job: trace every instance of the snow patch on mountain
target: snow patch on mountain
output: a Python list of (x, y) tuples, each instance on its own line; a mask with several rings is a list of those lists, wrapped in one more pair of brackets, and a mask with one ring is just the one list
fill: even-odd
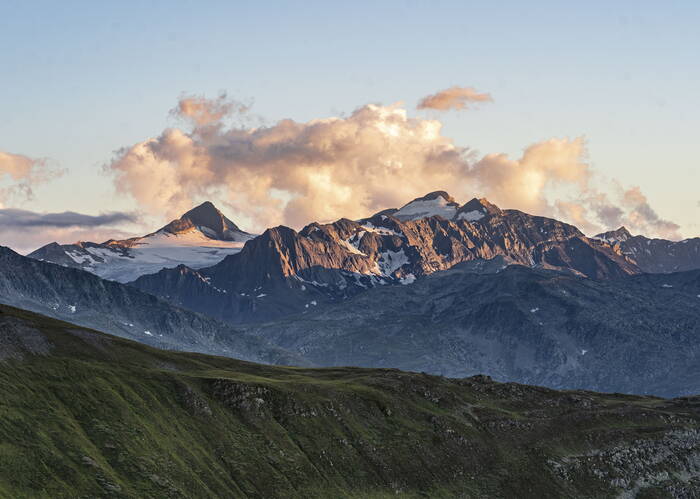
[(351, 253), (360, 255), (367, 256), (366, 254), (359, 250), (359, 244), (365, 232), (361, 231), (360, 233), (356, 234), (350, 238), (345, 240), (340, 240), (339, 243), (346, 249)]
[(391, 229), (384, 227), (376, 226), (370, 222), (367, 222), (362, 225), (362, 228), (369, 232), (376, 233), (380, 235), (384, 235), (401, 237), (404, 235)]
[(474, 211), (464, 212), (460, 213), (457, 218), (459, 220), (473, 221), (477, 221), (485, 217), (487, 215), (483, 212), (478, 210), (472, 210)]
[(453, 219), (458, 209), (457, 204), (448, 200), (441, 196), (438, 196), (432, 199), (420, 199), (412, 201), (393, 214), (393, 216), (401, 220), (415, 220), (435, 216), (440, 216), (447, 219)]
[(238, 253), (245, 243), (229, 241), (216, 241), (205, 238), (200, 234), (168, 235), (162, 234), (143, 239), (137, 246), (130, 248), (125, 252), (106, 247), (97, 247), (85, 248), (86, 253), (82, 261), (83, 268), (104, 278), (121, 282), (129, 282), (142, 275), (157, 272), (163, 268), (171, 268), (183, 264), (189, 267), (196, 269), (214, 265), (229, 255)]
[(379, 269), (379, 274), (385, 276), (390, 276), (401, 267), (409, 262), (409, 259), (403, 250), (393, 252), (395, 251), (390, 251), (382, 252), (377, 262), (377, 265)]
[(406, 285), (412, 284), (416, 279), (415, 275), (411, 273), (405, 275), (402, 279), (400, 279), (401, 284)]

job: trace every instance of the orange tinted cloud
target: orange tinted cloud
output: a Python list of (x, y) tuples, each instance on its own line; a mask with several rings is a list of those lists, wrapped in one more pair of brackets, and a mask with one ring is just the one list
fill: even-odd
[(178, 101), (178, 105), (170, 112), (174, 115), (189, 120), (197, 126), (204, 126), (218, 122), (226, 116), (236, 112), (241, 113), (247, 111), (248, 107), (240, 103), (228, 99), (226, 94), (222, 93), (215, 99), (208, 99), (202, 96), (184, 96)]
[(270, 225), (282, 223), (297, 226), (314, 219), (330, 219), (338, 216), (361, 217), (388, 205), (402, 204), (429, 185), (442, 186), (466, 175), (468, 164), (463, 157), (464, 151), (441, 134), (441, 124), (437, 121), (409, 118), (401, 107), (368, 105), (358, 109), (346, 118), (327, 118), (302, 123), (285, 119), (271, 126), (254, 128), (233, 127), (212, 133), (212, 128), (195, 126), (191, 131), (167, 129), (157, 137), (143, 141), (123, 150), (107, 168), (113, 173), (117, 189), (132, 196), (148, 211), (171, 217), (181, 214), (199, 199), (222, 194), (232, 209), (247, 219), (251, 230), (261, 230)]
[(0, 182), (2, 182), (2, 187), (0, 187), (0, 207), (10, 199), (17, 197), (30, 198), (33, 194), (32, 188), (36, 185), (45, 182), (63, 173), (51, 168), (46, 159), (35, 159), (27, 156), (0, 151)]
[(429, 109), (445, 111), (450, 110), (465, 110), (478, 103), (489, 102), (494, 101), (489, 93), (478, 93), (474, 88), (453, 86), (453, 87), (446, 89), (425, 97), (418, 103), (417, 109)]
[(361, 218), (388, 207), (397, 207), (416, 197), (435, 190), (448, 190), (458, 201), (484, 196), (505, 208), (514, 208), (544, 216), (559, 217), (578, 225), (589, 233), (607, 229), (609, 221), (620, 219), (650, 231), (666, 230), (661, 224), (648, 224), (639, 216), (641, 204), (624, 203), (621, 193), (611, 193), (617, 202), (611, 203), (607, 194), (594, 186), (595, 175), (587, 161), (586, 145), (584, 139), (551, 139), (529, 146), (519, 158), (512, 158), (504, 154), (488, 154), (480, 158), (470, 149), (458, 145), (442, 134), (441, 121), (410, 116), (401, 106), (364, 105), (346, 117), (333, 117), (302, 122), (286, 119), (269, 126), (251, 127), (225, 127), (222, 121), (193, 122), (190, 130), (173, 128), (123, 149), (106, 168), (112, 175), (118, 191), (132, 197), (149, 213), (172, 219), (206, 198), (224, 201), (231, 213), (247, 230), (258, 231), (280, 224), (298, 227), (315, 220), (333, 220), (341, 217)]

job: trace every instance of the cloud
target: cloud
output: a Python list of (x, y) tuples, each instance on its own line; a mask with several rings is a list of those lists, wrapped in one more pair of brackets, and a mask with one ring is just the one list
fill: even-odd
[(585, 141), (581, 138), (574, 139), (551, 139), (529, 146), (520, 158), (512, 159), (504, 154), (489, 154), (477, 161), (469, 171), (469, 176), (481, 191), (495, 203), (508, 207), (514, 207), (531, 213), (554, 214), (554, 208), (549, 199), (550, 192), (558, 187), (569, 186), (580, 192), (587, 190), (591, 175), (590, 169), (585, 160)]
[(680, 226), (673, 222), (661, 218), (649, 204), (647, 198), (641, 191), (639, 187), (633, 187), (624, 192), (623, 199), (623, 203), (629, 209), (626, 215), (625, 224), (635, 228), (638, 233), (656, 235), (662, 238), (673, 239), (678, 239), (681, 237), (679, 232)]
[(48, 181), (64, 173), (51, 167), (46, 159), (39, 159), (31, 158), (27, 156), (0, 151), (0, 202), (0, 207), (10, 199), (19, 198), (27, 199), (33, 197), (33, 187), (37, 185)]
[(591, 205), (597, 216), (605, 228), (618, 228), (624, 224), (624, 219), (625, 211), (620, 206), (611, 203), (607, 195), (599, 192), (591, 201)]
[(96, 215), (89, 215), (72, 212), (54, 213), (38, 213), (26, 210), (6, 208), (0, 210), (0, 244), (9, 246), (22, 253), (27, 253), (50, 242), (71, 243), (78, 241), (103, 241), (112, 238), (116, 239), (129, 237), (129, 234), (115, 227), (120, 224), (138, 222), (139, 218), (135, 213), (113, 212)]
[(477, 92), (474, 88), (453, 86), (452, 87), (427, 96), (420, 100), (417, 107), (419, 109), (431, 109), (444, 111), (451, 110), (465, 110), (476, 104), (486, 102), (492, 102), (493, 100), (490, 94)]
[(0, 229), (12, 228), (16, 229), (27, 228), (67, 228), (71, 227), (76, 228), (88, 228), (112, 225), (123, 223), (132, 223), (138, 221), (138, 217), (133, 213), (113, 212), (97, 215), (87, 215), (68, 211), (60, 213), (38, 213), (26, 210), (7, 208), (0, 210)]
[(260, 230), (272, 224), (283, 223), (298, 226), (313, 219), (328, 219), (338, 216), (361, 217), (373, 210), (402, 203), (430, 185), (445, 185), (466, 174), (469, 166), (464, 157), (466, 150), (457, 147), (440, 133), (441, 125), (438, 121), (408, 118), (405, 110), (395, 106), (366, 105), (358, 109), (346, 118), (328, 118), (301, 123), (286, 119), (268, 127), (220, 129), (213, 133), (209, 122), (206, 127), (195, 126), (189, 133), (179, 129), (167, 129), (160, 135), (121, 150), (107, 168), (113, 174), (117, 190), (130, 195), (148, 211), (172, 218), (190, 208), (198, 199), (223, 195), (232, 209), (249, 220), (250, 228)]
[(639, 187), (624, 188), (616, 181), (611, 181), (610, 193), (594, 189), (590, 189), (580, 197), (575, 204), (584, 208), (585, 212), (582, 217), (586, 221), (580, 221), (579, 227), (589, 227), (589, 233), (601, 232), (600, 228), (590, 223), (593, 218), (598, 221), (603, 230), (610, 230), (625, 226), (634, 234), (640, 234), (674, 240), (681, 239), (680, 226), (674, 222), (661, 218), (651, 206), (648, 200)]
[(62, 175), (64, 171), (56, 168), (45, 158), (33, 158), (23, 155), (0, 151), (0, 244), (9, 245), (19, 251), (28, 251), (51, 241), (72, 242), (92, 236), (101, 236), (100, 231), (95, 228), (125, 220), (114, 213), (93, 217), (70, 212), (42, 214), (20, 209), (4, 208), (7, 203), (25, 201), (34, 197), (33, 188)]
[(201, 127), (213, 124), (219, 124), (224, 117), (237, 113), (246, 113), (250, 107), (228, 98), (226, 93), (222, 93), (215, 99), (208, 99), (203, 96), (184, 96), (179, 99), (178, 104), (170, 113), (174, 116), (189, 121), (193, 124)]
[(515, 208), (542, 216), (559, 217), (576, 224), (590, 234), (610, 228), (609, 223), (624, 220), (630, 228), (668, 234), (670, 227), (644, 207), (644, 203), (630, 197), (625, 201), (624, 192), (607, 192), (595, 186), (597, 176), (588, 163), (584, 138), (559, 138), (546, 140), (527, 147), (520, 157), (513, 158), (503, 154), (489, 154), (479, 157), (471, 149), (459, 146), (442, 134), (442, 124), (437, 120), (412, 117), (399, 105), (384, 106), (369, 104), (357, 109), (347, 117), (335, 117), (302, 122), (286, 119), (268, 126), (225, 126), (223, 114), (207, 111), (207, 116), (220, 118), (192, 121), (190, 129), (168, 128), (156, 137), (147, 139), (120, 150), (105, 168), (111, 173), (117, 190), (134, 198), (143, 209), (166, 220), (174, 218), (204, 199), (223, 200), (241, 225), (254, 232), (278, 224), (298, 227), (315, 220), (333, 220), (341, 217), (362, 218), (385, 208), (401, 206), (409, 200), (434, 190), (448, 190), (458, 201), (484, 196), (505, 208)]

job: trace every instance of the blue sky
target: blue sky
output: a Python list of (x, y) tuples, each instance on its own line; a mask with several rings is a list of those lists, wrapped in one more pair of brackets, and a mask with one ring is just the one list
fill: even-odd
[(242, 2), (61, 2), (7, 1), (0, 3), (0, 151), (47, 158), (68, 172), (61, 178), (37, 188), (35, 198), (18, 207), (39, 211), (71, 210), (88, 213), (138, 208), (130, 198), (116, 194), (110, 177), (101, 168), (118, 149), (157, 135), (176, 121), (168, 114), (182, 94), (216, 95), (220, 92), (253, 105), (253, 111), (270, 124), (287, 117), (299, 121), (348, 114), (362, 104), (404, 102), (412, 114), (419, 98), (452, 85), (472, 86), (493, 96), (494, 102), (473, 111), (440, 115), (447, 136), (482, 153), (502, 152), (517, 156), (530, 144), (553, 137), (586, 137), (590, 164), (601, 174), (641, 188), (661, 216), (679, 223), (685, 236), (700, 234), (700, 205), (697, 133), (700, 128), (700, 6), (697, 2)]

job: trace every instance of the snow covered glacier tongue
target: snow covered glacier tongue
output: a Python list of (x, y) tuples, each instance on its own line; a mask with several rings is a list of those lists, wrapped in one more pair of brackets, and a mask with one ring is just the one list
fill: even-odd
[(246, 241), (256, 236), (242, 231), (210, 202), (205, 202), (153, 233), (140, 237), (123, 240), (110, 240), (103, 243), (83, 242), (62, 245), (55, 243), (49, 244), (31, 253), (29, 257), (70, 267), (80, 268), (107, 279), (122, 282), (130, 282), (142, 275), (156, 272), (164, 268), (171, 268), (183, 264), (195, 269), (215, 265), (229, 255), (239, 253)]

